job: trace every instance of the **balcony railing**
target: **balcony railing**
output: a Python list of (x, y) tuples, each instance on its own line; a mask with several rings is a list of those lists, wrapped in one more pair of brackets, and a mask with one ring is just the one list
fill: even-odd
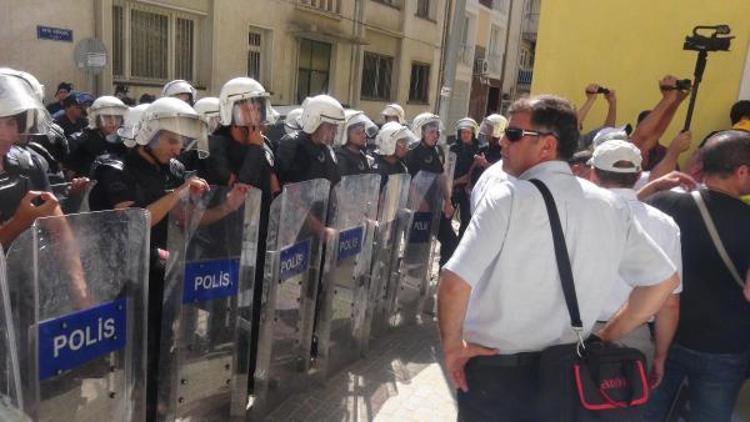
[(518, 84), (527, 85), (531, 85), (533, 76), (533, 70), (529, 70), (519, 69), (517, 82)]
[(313, 9), (313, 10), (325, 13), (334, 14), (340, 14), (340, 6), (341, 0), (297, 0), (297, 4), (307, 8)]

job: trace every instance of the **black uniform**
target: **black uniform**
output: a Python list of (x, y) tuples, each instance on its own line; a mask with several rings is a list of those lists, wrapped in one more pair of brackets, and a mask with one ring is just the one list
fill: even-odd
[[(442, 149), (436, 146), (431, 147), (421, 141), (414, 149), (410, 150), (406, 158), (406, 165), (412, 177), (415, 177), (417, 173), (421, 171), (441, 174), (445, 171), (443, 166), (444, 160)], [(457, 246), (458, 242), (456, 234), (453, 230), (451, 223), (451, 219), (445, 216), (441, 209), (435, 212), (440, 212), (441, 217), (438, 235), (437, 237), (441, 244), (440, 260), (439, 261), (440, 266), (444, 265), (451, 256)]]
[(236, 182), (247, 184), (260, 190), (262, 195), (261, 204), (256, 261), (255, 283), (253, 291), (254, 295), (250, 352), (249, 388), (253, 388), (256, 363), (258, 337), (260, 329), (260, 315), (263, 286), (266, 245), (270, 208), (273, 198), (271, 179), (275, 172), (275, 159), (267, 138), (263, 145), (248, 145), (237, 142), (232, 139), (226, 128), (221, 128), (210, 140), (210, 157), (206, 160), (205, 177), (210, 184), (228, 185), (231, 175), (235, 176)]
[(341, 177), (334, 158), (334, 151), (326, 145), (315, 144), (305, 132), (300, 131), (283, 137), (278, 146), (276, 153), (276, 161), (279, 179), (282, 184), (301, 182), (319, 178), (327, 179), (333, 185), (337, 184)]
[[(172, 160), (166, 165), (151, 164), (134, 149), (127, 152), (123, 158), (99, 157), (93, 170), (99, 180), (88, 197), (92, 211), (114, 208), (117, 203), (133, 201), (132, 207), (145, 208), (185, 182), (184, 166), (178, 160)], [(147, 389), (147, 398), (150, 418), (154, 417), (156, 409), (157, 383), (161, 329), (164, 275), (165, 267), (159, 257), (157, 248), (167, 250), (168, 217), (151, 227), (149, 288), (148, 297), (148, 319), (149, 323), (148, 338), (148, 363), (149, 381)]]
[(90, 174), (91, 166), (98, 155), (111, 154), (117, 156), (124, 156), (128, 150), (118, 137), (117, 142), (108, 142), (102, 133), (97, 129), (86, 128), (81, 132), (75, 134), (70, 137), (70, 141), (71, 151), (64, 164), (69, 169), (73, 171), (78, 176), (87, 178)]
[(393, 163), (388, 162), (382, 155), (376, 155), (372, 168), (373, 171), (381, 176), (381, 191), (387, 183), (389, 175), (400, 174), (408, 173), (408, 169), (402, 160), (400, 159)]
[(363, 151), (354, 152), (345, 146), (339, 146), (334, 149), (337, 160), (338, 169), (341, 176), (353, 175), (370, 173), (372, 171), (366, 155)]
[[(469, 181), (458, 185), (454, 185), (452, 199), (454, 206), (458, 207), (460, 220), (459, 237), (460, 240), (471, 219), (470, 194), (467, 190), (470, 184), (473, 184), (473, 175), (476, 171), (471, 168), (474, 161), (474, 156), (479, 154), (480, 150), (477, 139), (473, 138), (471, 144), (466, 144), (459, 140), (450, 147), (450, 150), (456, 154), (456, 163), (454, 175), (454, 180), (464, 176), (469, 175)], [(472, 174), (469, 173), (471, 169)]]
[[(489, 165), (491, 165), (497, 162), (502, 159), (501, 151), (501, 147), (498, 142), (497, 144), (491, 144), (484, 146), (479, 149), (479, 154), (483, 154)], [(475, 184), (479, 178), (486, 168), (476, 168), (472, 175), (472, 184)]]
[(14, 214), (22, 198), (31, 190), (50, 192), (50, 186), (47, 174), (47, 163), (38, 156), (18, 146), (12, 146), (7, 155), (3, 157), (3, 169), (0, 173), (0, 223), (9, 220)]
[(87, 119), (80, 118), (75, 121), (71, 121), (67, 116), (64, 112), (61, 116), (58, 117), (53, 121), (63, 129), (65, 136), (70, 136), (74, 134), (83, 130), (88, 124)]

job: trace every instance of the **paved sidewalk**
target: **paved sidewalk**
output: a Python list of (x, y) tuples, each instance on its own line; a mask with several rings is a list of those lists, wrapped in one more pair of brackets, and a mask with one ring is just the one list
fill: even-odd
[(441, 366), (442, 358), (440, 353), (436, 322), (427, 320), (423, 324), (399, 328), (377, 341), (366, 359), (362, 359), (329, 381), (326, 387), (289, 397), (268, 419), (276, 421), (420, 421), (456, 421), (456, 408), (454, 392), (450, 389)]

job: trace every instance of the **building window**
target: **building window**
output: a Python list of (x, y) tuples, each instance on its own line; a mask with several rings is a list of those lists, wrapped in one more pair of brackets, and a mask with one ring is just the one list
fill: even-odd
[(426, 64), (412, 63), (409, 98), (409, 102), (418, 103), (428, 103), (429, 81), (430, 65)]
[(248, 37), (248, 45), (247, 68), (247, 76), (261, 82), (261, 75), (262, 45), (263, 37), (261, 33), (253, 31), (250, 31)]
[(112, 11), (113, 23), (112, 27), (113, 35), (112, 55), (113, 73), (118, 79), (163, 82), (174, 79), (183, 79), (195, 82), (197, 78), (195, 74), (197, 53), (196, 48), (199, 21), (198, 17), (171, 10), (151, 7), (142, 7), (127, 1), (115, 1)]
[(429, 19), (431, 18), (430, 9), (430, 0), (417, 0), (417, 10), (416, 15), (424, 18)]
[(177, 18), (175, 30), (175, 79), (193, 80), (194, 46), (194, 22), (189, 19)]
[(117, 6), (113, 6), (113, 41), (112, 52), (113, 74), (115, 76), (124, 76), (124, 65), (123, 61), (124, 43), (124, 24), (123, 7)]
[(393, 58), (368, 52), (364, 52), (361, 92), (361, 96), (366, 99), (373, 100), (381, 100), (386, 101), (390, 99), (391, 91), (391, 78), (393, 66)]
[(332, 45), (328, 43), (305, 39), (300, 39), (300, 47), (298, 61), (298, 71), (297, 100), (300, 105), (306, 97), (319, 94), (326, 93), (328, 90), (330, 71), (330, 65)]

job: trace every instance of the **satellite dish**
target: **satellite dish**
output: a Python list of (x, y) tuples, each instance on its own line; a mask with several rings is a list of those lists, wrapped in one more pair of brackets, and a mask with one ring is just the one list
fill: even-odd
[(107, 65), (108, 58), (106, 48), (104, 44), (101, 40), (94, 38), (88, 38), (82, 40), (77, 43), (74, 52), (74, 61), (78, 69), (89, 73), (98, 74), (102, 72)]

